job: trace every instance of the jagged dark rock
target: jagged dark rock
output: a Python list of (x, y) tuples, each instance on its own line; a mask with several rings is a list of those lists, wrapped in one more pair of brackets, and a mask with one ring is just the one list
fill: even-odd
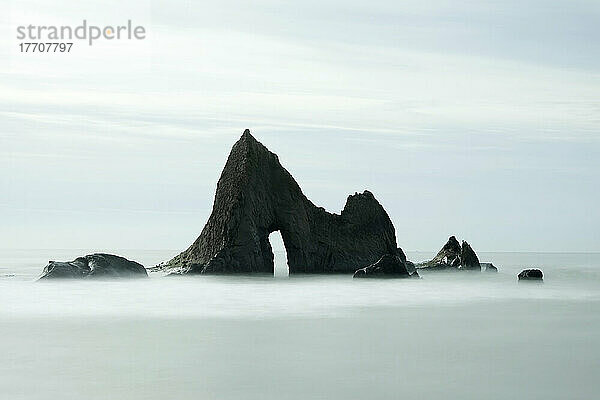
[(367, 191), (349, 196), (341, 214), (332, 214), (308, 200), (290, 173), (282, 167), (277, 157), (251, 135), (249, 130), (245, 130), (241, 138), (233, 146), (218, 183), (212, 212), (198, 239), (186, 250), (160, 267), (165, 271), (172, 273), (228, 274), (233, 273), (274, 273), (273, 254), (268, 238), (271, 232), (280, 230), (286, 250), (290, 274), (305, 273), (350, 273), (376, 262), (383, 254), (396, 254), (397, 248), (394, 228), (387, 214), (371, 192)]
[(528, 269), (521, 271), (518, 275), (518, 281), (525, 280), (543, 281), (543, 274), (541, 270), (537, 269)]
[(417, 267), (414, 263), (408, 260), (406, 260), (407, 268), (411, 270), (414, 269), (416, 272)]
[(494, 272), (494, 273), (498, 272), (498, 269), (491, 263), (480, 263), (480, 264), (482, 271), (489, 272)]
[(447, 242), (432, 260), (418, 264), (417, 265), (417, 269), (439, 270), (443, 270), (451, 268), (458, 268), (460, 261), (461, 247), (455, 236), (451, 236)]
[(396, 253), (401, 259), (404, 262), (408, 261), (407, 260), (407, 258), (405, 254), (401, 248), (399, 247), (398, 246)]
[(462, 247), (459, 243), (455, 236), (451, 236), (447, 242), (432, 260), (417, 265), (417, 269), (438, 270), (481, 270), (480, 262), (476, 254), (469, 244), (465, 241), (462, 241)]
[(68, 262), (49, 261), (49, 264), (45, 267), (42, 276), (38, 279), (82, 279), (105, 278), (128, 278), (147, 277), (146, 269), (140, 264), (115, 255), (98, 253), (76, 258), (75, 260)]
[(476, 254), (469, 244), (469, 243), (463, 240), (461, 247), (460, 264), (459, 269), (472, 270), (481, 270), (480, 262)]
[(402, 278), (419, 277), (419, 276), (413, 264), (402, 259), (401, 254), (392, 255), (388, 254), (384, 255), (375, 263), (366, 267), (356, 271), (353, 276), (355, 278)]

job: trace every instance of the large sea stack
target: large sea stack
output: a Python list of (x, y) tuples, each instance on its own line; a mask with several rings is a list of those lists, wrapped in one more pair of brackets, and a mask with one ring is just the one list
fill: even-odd
[(272, 153), (252, 136), (249, 130), (245, 130), (241, 138), (234, 144), (218, 182), (212, 213), (197, 240), (185, 251), (161, 266), (166, 272), (177, 273), (228, 274), (235, 273), (274, 273), (274, 258), (269, 239), (270, 232), (280, 231), (286, 249), (290, 274), (305, 273), (352, 273), (379, 260), (383, 254), (397, 254), (395, 230), (386, 212), (370, 191), (366, 191), (349, 196), (341, 214), (332, 214), (315, 205), (305, 196), (292, 176), (280, 163), (276, 154)]

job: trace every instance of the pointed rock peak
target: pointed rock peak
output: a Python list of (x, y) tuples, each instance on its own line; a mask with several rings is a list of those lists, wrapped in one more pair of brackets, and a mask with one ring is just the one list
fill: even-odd
[(455, 236), (450, 236), (447, 242), (444, 246), (443, 248), (449, 248), (454, 249), (460, 252), (461, 246), (459, 242), (456, 238)]
[(476, 254), (472, 248), (469, 243), (463, 240), (462, 242), (461, 257), (461, 269), (473, 269), (480, 270), (481, 266), (478, 258)]
[(459, 248), (461, 247), (459, 242), (456, 238), (455, 236), (450, 236), (447, 242), (444, 247), (449, 247), (461, 249)]
[(251, 140), (256, 141), (256, 140), (252, 135), (249, 129), (245, 129), (241, 137), (242, 140)]
[(264, 149), (268, 151), (268, 149), (254, 137), (251, 133), (249, 129), (245, 129), (242, 135), (238, 141), (238, 143), (244, 143), (250, 147), (257, 147), (257, 146)]
[(239, 163), (242, 160), (252, 156), (249, 154), (270, 154), (270, 151), (251, 134), (249, 129), (245, 129), (242, 135), (239, 140), (235, 143), (230, 153), (230, 160), (235, 163)]

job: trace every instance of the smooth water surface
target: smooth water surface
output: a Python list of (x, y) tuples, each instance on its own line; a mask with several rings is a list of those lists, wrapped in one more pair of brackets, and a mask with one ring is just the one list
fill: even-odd
[[(0, 258), (0, 385), (6, 399), (384, 399), (397, 398), (416, 399), (592, 399), (600, 394), (600, 345), (600, 254), (480, 253), (481, 261), (492, 261), (500, 270), (499, 274), (447, 273), (422, 273), (422, 280), (354, 280), (349, 276), (287, 277), (206, 277), (166, 278), (154, 273), (148, 280), (89, 282), (33, 282), (49, 259), (67, 260), (90, 252), (82, 250), (49, 251), (4, 251)], [(171, 256), (173, 251), (120, 251), (125, 256), (150, 266)], [(517, 284), (516, 275), (524, 267), (541, 267), (545, 274), (545, 284)], [(431, 257), (430, 253), (408, 253), (410, 259), (417, 261)]]

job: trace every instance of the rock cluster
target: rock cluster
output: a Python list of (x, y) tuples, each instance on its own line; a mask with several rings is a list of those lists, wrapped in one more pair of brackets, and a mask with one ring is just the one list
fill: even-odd
[(463, 240), (461, 246), (455, 236), (451, 236), (447, 242), (432, 260), (422, 263), (417, 265), (417, 268), (431, 270), (446, 270), (450, 269), (469, 270), (474, 270), (481, 271), (481, 266), (479, 260), (476, 254), (469, 244)]
[(108, 254), (98, 253), (76, 258), (75, 260), (67, 262), (50, 261), (48, 265), (44, 268), (42, 275), (39, 279), (43, 280), (50, 279), (92, 279), (97, 278), (101, 279), (106, 278), (135, 278), (148, 276), (145, 268), (137, 262), (131, 261), (119, 256)]
[(268, 237), (271, 232), (280, 230), (286, 250), (290, 274), (307, 273), (353, 273), (358, 269), (374, 263), (385, 254), (396, 254), (397, 248), (394, 227), (386, 212), (370, 191), (356, 193), (348, 197), (344, 208), (340, 214), (332, 214), (315, 205), (305, 196), (292, 176), (280, 163), (278, 157), (255, 139), (246, 129), (242, 136), (233, 146), (218, 182), (212, 213), (197, 240), (187, 250), (159, 267), (168, 273), (230, 274), (235, 273), (263, 273), (272, 274), (274, 269), (273, 254)]
[[(189, 248), (167, 262), (154, 267), (151, 271), (163, 271), (172, 275), (191, 274), (216, 274), (255, 273), (274, 274), (274, 256), (269, 240), (269, 233), (280, 231), (285, 246), (290, 274), (353, 273), (355, 278), (395, 278), (418, 277), (417, 269), (434, 270), (483, 270), (496, 273), (497, 269), (490, 263), (480, 263), (477, 254), (465, 240), (461, 245), (453, 235), (432, 260), (416, 265), (407, 260), (401, 248), (397, 247), (394, 227), (387, 213), (370, 191), (349, 195), (340, 214), (329, 213), (324, 208), (315, 206), (304, 194), (292, 176), (280, 163), (278, 157), (259, 142), (246, 130), (232, 148), (218, 182), (212, 212), (200, 235)], [(92, 254), (67, 262), (49, 261), (40, 279), (70, 278), (88, 279), (99, 278), (147, 277), (147, 269), (135, 262), (112, 254)], [(540, 270), (527, 270), (519, 273), (519, 279), (543, 279)]]

